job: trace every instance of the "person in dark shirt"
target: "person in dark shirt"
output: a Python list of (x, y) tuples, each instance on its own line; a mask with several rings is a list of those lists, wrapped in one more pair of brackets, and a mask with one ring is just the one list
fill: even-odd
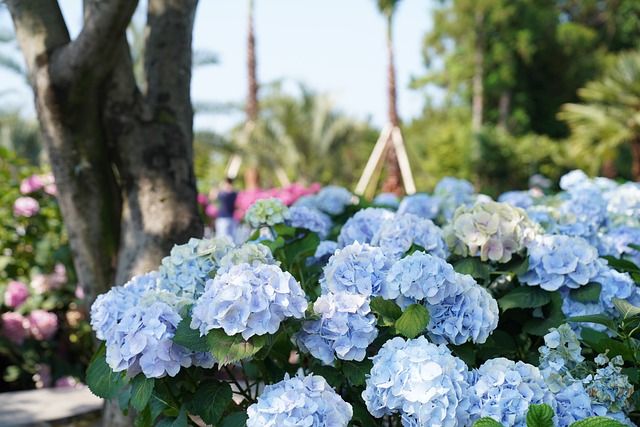
[(233, 186), (233, 180), (227, 177), (218, 191), (212, 194), (213, 198), (217, 199), (219, 204), (219, 211), (215, 222), (216, 236), (229, 236), (233, 241), (237, 225), (234, 216), (236, 198), (238, 193)]

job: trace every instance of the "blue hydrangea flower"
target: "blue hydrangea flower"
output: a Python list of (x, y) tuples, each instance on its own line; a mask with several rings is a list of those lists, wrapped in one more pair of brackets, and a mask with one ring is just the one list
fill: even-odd
[(596, 248), (592, 246), (583, 238), (558, 235), (544, 235), (534, 240), (528, 247), (529, 257), (529, 264), (527, 272), (519, 277), (520, 281), (530, 286), (540, 286), (543, 290), (554, 291), (564, 287), (574, 289), (587, 284), (595, 277), (598, 272), (597, 264), (598, 254)]
[(581, 170), (573, 170), (564, 175), (560, 179), (559, 184), (560, 188), (566, 191), (575, 188), (582, 186), (590, 181), (589, 177)]
[(270, 249), (263, 244), (250, 242), (252, 243), (247, 243), (232, 250), (223, 257), (220, 261), (220, 266), (217, 271), (217, 274), (221, 274), (226, 273), (229, 269), (235, 265), (246, 263), (254, 267), (261, 264), (265, 264), (280, 265), (279, 261), (276, 261)]
[(366, 355), (366, 349), (377, 336), (376, 319), (370, 310), (367, 296), (344, 293), (337, 294), (330, 293), (321, 296), (314, 302), (314, 312), (321, 318), (304, 322), (302, 329), (295, 337), (298, 346), (305, 352), (309, 353), (326, 364), (330, 364), (336, 359), (362, 361)]
[(162, 302), (156, 302), (149, 306), (141, 306), (133, 307), (126, 311), (119, 323), (114, 327), (112, 336), (106, 342), (107, 349), (106, 356), (107, 362), (114, 372), (126, 371), (128, 377), (133, 377), (141, 372), (148, 378), (160, 378), (167, 375), (174, 376), (178, 373), (181, 367), (190, 367), (196, 360), (202, 366), (210, 368), (214, 365), (215, 361), (211, 355), (197, 354), (179, 345), (175, 344), (172, 340), (178, 324), (182, 319), (174, 308)]
[(448, 342), (456, 345), (460, 345), (468, 341), (475, 343), (484, 343), (497, 326), (499, 314), (497, 302), (486, 289), (481, 286), (470, 276), (456, 273), (455, 290), (450, 290), (450, 295), (437, 305), (425, 304), (430, 314), (430, 321), (427, 327), (428, 335), (434, 343), (443, 343)]
[(198, 298), (204, 291), (205, 283), (210, 277), (211, 273), (216, 271), (221, 259), (235, 246), (226, 238), (219, 237), (210, 239), (190, 239), (188, 243), (174, 246), (171, 251), (169, 256), (163, 258), (162, 263), (159, 269), (160, 276), (163, 281), (163, 288), (167, 290), (194, 300)]
[(331, 388), (323, 377), (315, 375), (291, 377), (286, 373), (284, 380), (275, 384), (266, 386), (258, 401), (247, 409), (248, 418), (246, 423), (247, 427), (299, 426), (318, 427), (330, 426), (335, 427), (346, 427), (353, 415), (353, 410), (350, 404), (346, 402)]
[(380, 193), (374, 197), (372, 203), (376, 205), (386, 206), (394, 208), (398, 208), (399, 204), (399, 200), (397, 195), (393, 193)]
[(526, 209), (526, 214), (529, 219), (540, 226), (544, 232), (543, 234), (559, 234), (558, 229), (561, 215), (556, 207), (544, 205), (534, 205)]
[(254, 266), (246, 264), (232, 266), (226, 273), (218, 275), (208, 283), (204, 293), (193, 306), (191, 328), (200, 330), (201, 337), (213, 328), (222, 328), (227, 335), (241, 334), (244, 340), (256, 335), (272, 334), (278, 331), (281, 321), (288, 317), (302, 318), (307, 307), (307, 301), (300, 285), (289, 272), (282, 271), (277, 265), (261, 264)]
[(354, 243), (336, 251), (324, 268), (320, 282), (322, 293), (338, 293), (345, 292), (371, 297), (380, 296), (387, 299), (393, 298), (393, 294), (387, 283), (387, 273), (392, 264), (393, 260), (385, 255), (383, 249), (365, 244)]
[(289, 209), (279, 198), (258, 199), (246, 210), (243, 221), (253, 228), (258, 228), (264, 226), (271, 226), (285, 222), (290, 216)]
[(320, 239), (325, 239), (331, 230), (333, 223), (330, 217), (321, 211), (315, 208), (296, 206), (292, 206), (289, 210), (290, 217), (285, 221), (285, 225), (298, 228), (304, 228), (313, 232), (317, 233)]
[(561, 389), (555, 393), (555, 399), (557, 404), (556, 411), (556, 417), (558, 421), (558, 427), (568, 427), (575, 422), (589, 417), (598, 415), (594, 410), (591, 399), (588, 394), (584, 386), (581, 382), (577, 381)]
[(437, 197), (422, 193), (418, 193), (404, 197), (401, 202), (396, 212), (401, 215), (406, 214), (412, 214), (425, 219), (435, 220), (438, 216), (440, 207), (439, 204), (441, 199)]
[(526, 415), (531, 404), (549, 404), (555, 412), (556, 403), (553, 393), (549, 390), (539, 370), (534, 366), (520, 361), (516, 362), (503, 358), (496, 358), (487, 361), (475, 371), (475, 380), (471, 386), (470, 390), (477, 398), (475, 405), (469, 410), (473, 422), (483, 417), (490, 417), (505, 426), (526, 427)]
[(583, 366), (584, 358), (581, 354), (581, 345), (578, 337), (568, 324), (564, 323), (557, 328), (551, 328), (544, 338), (545, 344), (539, 348), (540, 358), (540, 363), (539, 368), (549, 388), (552, 392), (557, 393), (579, 379), (580, 375), (575, 373), (578, 370)]
[(113, 287), (106, 293), (99, 295), (91, 306), (90, 315), (91, 319), (90, 321), (92, 328), (96, 333), (97, 338), (101, 340), (108, 340), (113, 334), (113, 329), (123, 317), (125, 312), (130, 309), (137, 306), (141, 295), (146, 291), (157, 288), (160, 277), (158, 271), (154, 271), (146, 274), (135, 276), (123, 286), (117, 286)]
[(394, 213), (388, 209), (378, 208), (367, 208), (357, 211), (353, 216), (348, 219), (341, 229), (338, 238), (338, 243), (343, 247), (357, 242), (370, 244), (374, 235), (378, 230), (382, 224), (394, 217)]
[(503, 203), (507, 203), (515, 207), (518, 207), (526, 210), (528, 208), (532, 206), (534, 202), (533, 198), (528, 191), (509, 191), (501, 194), (498, 198), (498, 202)]
[(340, 247), (336, 241), (325, 240), (321, 241), (316, 250), (313, 257), (308, 259), (308, 265), (326, 265), (330, 258)]
[(333, 185), (323, 187), (315, 196), (315, 200), (314, 201), (315, 207), (332, 216), (338, 215), (344, 212), (347, 206), (352, 204), (354, 196), (350, 191), (345, 188)]
[(630, 244), (640, 244), (640, 228), (621, 225), (608, 230), (600, 239), (603, 245), (603, 250), (599, 251), (601, 255), (611, 255), (617, 258), (624, 258), (629, 260), (637, 265), (640, 265), (640, 251), (639, 251), (628, 246)]
[(457, 283), (458, 277), (452, 266), (441, 258), (417, 250), (412, 254), (394, 263), (387, 274), (388, 292), (385, 298), (390, 299), (396, 298), (400, 294), (415, 302), (423, 300), (428, 304), (437, 305), (441, 303), (449, 296), (453, 294), (458, 287)]
[(361, 395), (369, 412), (375, 417), (399, 413), (403, 418), (403, 425), (444, 426), (468, 425), (470, 407), (477, 405), (474, 394), (468, 393), (470, 374), (464, 362), (451, 354), (450, 350), (444, 345), (434, 345), (422, 337), (406, 341), (399, 336), (386, 342), (373, 359), (373, 367), (366, 381), (366, 388)]
[(559, 225), (558, 230), (559, 234), (582, 237), (594, 243), (596, 242), (597, 234), (601, 227), (605, 226), (608, 220), (607, 211), (607, 203), (599, 190), (589, 187), (580, 187), (567, 192), (568, 198), (559, 207), (559, 212), (563, 219), (563, 223)]
[(469, 206), (473, 204), (473, 200), (472, 196), (475, 190), (470, 182), (464, 179), (459, 179), (451, 177), (443, 177), (436, 185), (434, 189), (434, 194), (439, 200), (440, 214), (444, 220), (448, 220), (452, 218), (456, 209), (462, 205)]
[(471, 209), (463, 205), (456, 209), (453, 219), (443, 230), (443, 234), (446, 241), (453, 253), (463, 256), (479, 256), (482, 261), (492, 261), (503, 263), (510, 261), (513, 255), (524, 252), (526, 245), (534, 239), (538, 232), (537, 225), (529, 220), (524, 210), (505, 203), (491, 202), (476, 203)]
[(640, 184), (632, 182), (627, 182), (610, 191), (605, 194), (605, 197), (608, 201), (608, 210), (611, 215), (615, 216), (620, 215), (637, 218), (640, 217)]
[(399, 258), (409, 250), (413, 244), (419, 245), (427, 252), (445, 259), (450, 255), (446, 244), (442, 236), (441, 229), (430, 220), (421, 218), (411, 214), (407, 214), (401, 215), (397, 214), (392, 218), (382, 223), (372, 239), (371, 244), (383, 248), (385, 252)]
[(633, 408), (633, 403), (631, 397), (635, 388), (629, 382), (629, 378), (622, 372), (623, 360), (621, 356), (617, 356), (610, 360), (602, 354), (595, 358), (595, 362), (600, 366), (596, 371), (595, 375), (585, 378), (586, 389), (588, 393), (596, 403), (602, 405), (609, 411), (613, 413), (621, 412), (626, 413)]

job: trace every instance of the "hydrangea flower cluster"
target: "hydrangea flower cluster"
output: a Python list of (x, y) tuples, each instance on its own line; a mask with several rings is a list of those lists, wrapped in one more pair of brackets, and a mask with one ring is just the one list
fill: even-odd
[(597, 234), (601, 227), (605, 226), (608, 219), (607, 212), (607, 204), (600, 191), (592, 187), (579, 187), (568, 192), (569, 198), (559, 206), (559, 212), (564, 221), (558, 228), (559, 234), (582, 237), (594, 243), (596, 242)]
[(434, 220), (438, 217), (440, 206), (439, 207), (440, 198), (423, 193), (419, 193), (404, 197), (397, 209), (397, 213), (401, 215), (406, 214), (412, 214), (422, 218)]
[(253, 228), (258, 228), (264, 226), (271, 226), (285, 222), (290, 216), (289, 208), (278, 198), (270, 198), (266, 199), (257, 200), (246, 210), (244, 217), (244, 221)]
[(374, 235), (378, 230), (380, 226), (394, 217), (394, 213), (388, 209), (380, 208), (367, 208), (357, 211), (353, 216), (348, 219), (341, 229), (337, 241), (341, 247), (347, 246), (357, 242), (370, 244)]
[(323, 187), (314, 197), (314, 201), (315, 207), (332, 216), (339, 215), (345, 211), (346, 207), (352, 204), (354, 196), (350, 191), (345, 188), (333, 185)]
[(337, 242), (329, 240), (323, 240), (317, 247), (313, 257), (308, 259), (308, 265), (316, 264), (324, 266), (339, 248), (339, 244)]
[(537, 234), (537, 226), (529, 220), (524, 210), (512, 206), (506, 203), (493, 202), (477, 203), (470, 209), (461, 205), (456, 211), (452, 220), (443, 231), (446, 241), (453, 253), (463, 256), (480, 256), (481, 260), (504, 263), (510, 261), (513, 255), (524, 251), (526, 246), (532, 241)]
[(413, 244), (423, 247), (425, 251), (442, 258), (447, 258), (449, 255), (449, 251), (443, 238), (441, 229), (430, 220), (421, 218), (411, 214), (407, 214), (401, 215), (397, 214), (392, 218), (382, 223), (372, 239), (371, 244), (383, 248), (385, 252), (398, 258), (405, 254)]
[(220, 261), (220, 266), (217, 271), (217, 274), (222, 274), (226, 272), (235, 265), (244, 263), (249, 264), (252, 266), (257, 266), (261, 264), (268, 264), (279, 265), (279, 261), (275, 260), (272, 253), (268, 247), (259, 243), (246, 243), (229, 251)]
[(289, 208), (289, 218), (285, 221), (285, 225), (298, 228), (304, 228), (316, 233), (317, 233), (320, 239), (325, 239), (331, 230), (333, 224), (331, 219), (328, 215), (317, 209), (306, 207), (293, 206)]
[(459, 179), (452, 177), (443, 177), (436, 185), (434, 189), (434, 196), (438, 197), (440, 212), (443, 218), (447, 220), (451, 219), (459, 206), (471, 204), (473, 199), (472, 197), (475, 191), (472, 184), (468, 181), (464, 179)]
[(590, 186), (590, 180), (588, 176), (581, 170), (577, 169), (569, 172), (561, 177), (559, 183), (560, 188), (566, 191), (583, 186)]
[(248, 418), (246, 422), (247, 427), (303, 426), (314, 427), (346, 427), (353, 415), (353, 408), (346, 402), (331, 388), (323, 377), (314, 375), (291, 377), (286, 373), (284, 380), (278, 383), (266, 386), (258, 401), (247, 409)]
[[(178, 323), (182, 320), (174, 308), (163, 302), (157, 302), (148, 306), (136, 307), (127, 311), (118, 324), (114, 327), (112, 339), (107, 340), (107, 362), (114, 372), (126, 371), (128, 377), (133, 377), (141, 372), (148, 378), (160, 378), (167, 375), (174, 376), (178, 373), (181, 367), (190, 367), (194, 362), (194, 352), (176, 344), (171, 339), (175, 334)], [(200, 366), (211, 368), (216, 361), (210, 354), (205, 363), (199, 358)]]
[(16, 308), (23, 304), (28, 298), (30, 294), (27, 285), (22, 282), (13, 280), (10, 281), (4, 294), (4, 303), (7, 307), (12, 308)]
[(397, 209), (400, 203), (397, 195), (393, 193), (380, 193), (373, 198), (372, 204), (377, 205), (386, 206)]
[(386, 299), (392, 299), (394, 294), (387, 284), (387, 273), (394, 259), (387, 257), (383, 249), (365, 244), (354, 243), (336, 251), (324, 268), (320, 283), (323, 294), (344, 292), (371, 297), (380, 296)]
[(583, 367), (584, 358), (581, 354), (581, 346), (578, 337), (568, 324), (564, 323), (557, 328), (551, 328), (544, 338), (545, 345), (539, 348), (540, 358), (540, 363), (539, 368), (549, 388), (552, 392), (557, 393), (564, 388), (575, 382), (579, 375), (573, 373)]
[(210, 239), (190, 239), (186, 244), (176, 245), (172, 248), (170, 255), (164, 258), (159, 269), (160, 277), (166, 290), (173, 292), (181, 296), (195, 300), (204, 292), (205, 283), (209, 278), (211, 273), (215, 271), (221, 260), (235, 246), (226, 238), (219, 237)]
[(424, 337), (406, 341), (398, 336), (386, 342), (373, 359), (373, 367), (366, 381), (366, 388), (361, 395), (369, 412), (376, 417), (398, 413), (402, 414), (404, 425), (445, 426), (468, 425), (470, 408), (477, 405), (474, 395), (468, 393), (470, 374), (464, 362), (451, 354), (450, 350), (444, 345), (436, 345), (427, 341)]
[(605, 198), (608, 200), (608, 204), (607, 208), (610, 214), (615, 216), (620, 215), (628, 217), (636, 218), (640, 217), (640, 185), (637, 183), (627, 182), (610, 191), (605, 194)]
[(611, 255), (617, 258), (624, 258), (629, 260), (637, 265), (640, 265), (640, 251), (637, 250), (630, 247), (629, 244), (640, 244), (640, 228), (634, 227), (630, 227), (626, 225), (621, 225), (608, 230), (605, 234), (600, 237), (600, 241), (603, 247), (600, 251), (601, 255)]
[(519, 277), (520, 281), (530, 286), (540, 286), (543, 290), (554, 291), (564, 287), (574, 289), (589, 283), (598, 273), (597, 263), (598, 255), (597, 250), (585, 240), (579, 237), (572, 237), (560, 235), (543, 235), (532, 241), (528, 248), (529, 254), (529, 264), (527, 272)]
[(24, 196), (16, 199), (13, 206), (14, 216), (19, 217), (25, 217), (29, 218), (37, 214), (40, 210), (40, 206), (37, 200), (33, 198), (28, 196)]
[(633, 403), (631, 397), (635, 388), (629, 382), (628, 376), (622, 373), (622, 367), (624, 364), (622, 356), (617, 356), (610, 360), (606, 355), (602, 354), (595, 358), (595, 362), (600, 366), (596, 371), (595, 375), (585, 378), (586, 389), (588, 393), (596, 403), (604, 406), (609, 412), (614, 414), (622, 412), (623, 414), (629, 411), (633, 408)]
[(487, 361), (474, 372), (475, 378), (470, 390), (477, 398), (473, 407), (469, 410), (473, 421), (488, 416), (503, 425), (518, 427), (526, 427), (526, 415), (531, 404), (548, 404), (555, 411), (556, 403), (553, 393), (549, 390), (538, 368), (532, 365), (520, 361), (516, 362), (503, 358), (495, 358)]
[(29, 336), (29, 320), (20, 313), (13, 311), (7, 311), (6, 313), (2, 313), (2, 335), (14, 344), (20, 345), (24, 344), (24, 340)]
[(114, 372), (126, 371), (131, 378), (141, 372), (149, 378), (159, 378), (167, 375), (175, 376), (181, 367), (187, 367), (194, 365), (211, 368), (216, 361), (210, 353), (194, 352), (176, 344), (172, 340), (181, 317), (178, 311), (193, 301), (189, 295), (180, 295), (169, 290), (170, 284), (162, 278), (159, 272), (155, 271), (144, 275), (136, 276), (123, 286), (113, 287), (106, 293), (99, 296), (91, 307), (91, 325), (98, 338), (105, 341), (107, 349), (107, 361)]
[(320, 296), (314, 303), (314, 312), (321, 318), (304, 322), (302, 329), (295, 337), (297, 343), (301, 350), (309, 353), (320, 360), (325, 364), (330, 364), (336, 359), (362, 361), (366, 355), (366, 349), (378, 335), (375, 316), (371, 313), (367, 296), (344, 293), (336, 294), (331, 293)]
[(58, 329), (58, 319), (56, 314), (42, 309), (36, 309), (30, 313), (27, 317), (30, 329), (31, 337), (39, 341), (52, 339)]
[(532, 195), (527, 191), (509, 191), (501, 194), (498, 198), (498, 202), (503, 203), (507, 203), (515, 207), (518, 207), (526, 210), (528, 208), (532, 206), (534, 202)]
[(227, 335), (241, 334), (245, 340), (253, 336), (276, 332), (284, 319), (288, 317), (302, 318), (307, 307), (307, 301), (300, 285), (290, 273), (281, 270), (278, 266), (265, 264), (254, 266), (247, 264), (238, 264), (208, 282), (206, 290), (193, 306), (191, 328), (200, 330), (201, 337), (214, 328), (222, 328)]

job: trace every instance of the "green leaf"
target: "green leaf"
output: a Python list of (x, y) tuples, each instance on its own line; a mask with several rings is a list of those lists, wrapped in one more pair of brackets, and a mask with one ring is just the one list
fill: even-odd
[(273, 253), (279, 249), (283, 248), (285, 245), (285, 240), (282, 236), (278, 236), (274, 241), (268, 240), (264, 240), (260, 242), (262, 244), (268, 247), (271, 251)]
[(420, 304), (411, 304), (396, 321), (395, 326), (397, 333), (411, 339), (417, 336), (426, 329), (430, 319), (429, 312), (426, 307)]
[(371, 311), (378, 316), (378, 324), (382, 326), (393, 326), (398, 319), (402, 316), (402, 310), (394, 301), (386, 300), (381, 297), (376, 297), (371, 300), (370, 305)]
[(503, 427), (500, 423), (489, 417), (483, 417), (476, 421), (473, 425), (473, 427)]
[(363, 386), (365, 385), (366, 377), (370, 373), (373, 366), (373, 362), (369, 359), (365, 359), (361, 362), (351, 361), (343, 361), (342, 366), (342, 371), (349, 384), (356, 387)]
[(164, 418), (157, 423), (155, 427), (188, 427), (187, 414), (186, 407), (182, 405), (179, 415), (176, 417), (170, 417)]
[(602, 285), (598, 283), (594, 282), (590, 282), (586, 284), (586, 285), (576, 289), (572, 289), (569, 294), (571, 298), (576, 301), (585, 303), (592, 302), (598, 302), (600, 298), (600, 294), (602, 289)]
[(526, 423), (527, 427), (553, 427), (554, 425), (553, 421), (554, 413), (553, 409), (547, 404), (533, 404), (529, 406), (528, 412), (526, 418)]
[(371, 415), (368, 411), (365, 405), (358, 401), (352, 402), (353, 411), (353, 415), (352, 422), (356, 422), (358, 426), (364, 427), (368, 427), (378, 425), (373, 419)]
[(455, 271), (461, 274), (467, 274), (472, 276), (473, 278), (478, 279), (488, 280), (490, 276), (490, 270), (489, 265), (483, 262), (477, 257), (469, 257), (461, 260), (455, 263), (454, 266)]
[(191, 329), (190, 326), (192, 320), (191, 316), (186, 316), (178, 324), (175, 335), (172, 339), (173, 342), (194, 351), (205, 352), (209, 350), (209, 346), (206, 337), (201, 337), (199, 329)]
[(571, 322), (575, 322), (582, 323), (584, 322), (600, 324), (605, 326), (610, 329), (615, 330), (615, 324), (611, 318), (603, 314), (596, 314), (592, 315), (574, 316), (565, 320)]
[(283, 224), (277, 224), (273, 226), (273, 228), (277, 234), (277, 236), (281, 236), (286, 239), (287, 238), (295, 237), (296, 235), (296, 228), (294, 227), (287, 226)]
[(307, 258), (313, 256), (320, 242), (320, 240), (317, 234), (312, 232), (299, 239), (294, 240), (286, 244), (284, 251), (288, 263), (292, 263), (298, 260), (305, 260), (305, 264)]
[(529, 261), (528, 257), (521, 258), (521, 257), (515, 254), (511, 261), (510, 261), (503, 266), (502, 270), (511, 272), (517, 276), (523, 275), (527, 272), (529, 265)]
[(227, 407), (232, 401), (232, 390), (230, 385), (226, 382), (211, 380), (206, 380), (199, 385), (194, 395), (191, 407), (190, 412), (200, 416), (204, 422), (210, 425), (216, 425)]
[(537, 336), (543, 336), (547, 334), (551, 328), (557, 328), (562, 322), (562, 320), (555, 320), (547, 319), (533, 318), (528, 321), (523, 325), (522, 329), (525, 333)]
[(88, 367), (86, 378), (87, 384), (92, 393), (101, 398), (106, 399), (111, 399), (117, 396), (130, 381), (123, 372), (113, 372), (106, 361), (106, 348), (103, 343), (94, 356)]
[(634, 316), (640, 315), (640, 307), (637, 307), (625, 300), (617, 298), (612, 298), (613, 303), (617, 310), (619, 312), (623, 319), (627, 319)]
[(640, 267), (630, 261), (623, 259), (619, 259), (612, 256), (602, 256), (602, 258), (608, 261), (608, 265), (613, 268), (619, 271), (624, 272), (636, 273), (640, 273)]
[(626, 426), (616, 420), (610, 418), (599, 416), (596, 417), (591, 417), (581, 420), (575, 422), (570, 425), (570, 427), (621, 427)]
[(131, 400), (131, 404), (136, 410), (141, 411), (147, 406), (153, 390), (155, 382), (154, 378), (147, 378), (143, 373), (139, 373), (132, 381)]
[(625, 360), (633, 362), (633, 350), (623, 343), (608, 336), (606, 333), (583, 327), (581, 331), (581, 340), (599, 354), (607, 352), (609, 358), (610, 358), (620, 355)]
[(246, 421), (248, 420), (248, 416), (246, 412), (234, 412), (223, 419), (222, 424), (221, 422), (221, 427), (246, 427)]
[(551, 293), (540, 288), (541, 287), (523, 286), (515, 288), (499, 299), (498, 302), (502, 310), (506, 311), (513, 308), (534, 308), (541, 307), (547, 304), (551, 301)]
[(229, 336), (225, 333), (223, 329), (212, 329), (207, 335), (207, 341), (209, 346), (209, 350), (214, 356), (220, 365), (227, 365), (252, 356), (258, 352), (266, 343), (266, 336), (255, 336), (245, 341), (240, 334)]
[(328, 384), (335, 388), (337, 388), (342, 384), (344, 377), (342, 373), (337, 369), (331, 366), (327, 366), (316, 364), (312, 369), (313, 373), (317, 375), (322, 376), (326, 380)]

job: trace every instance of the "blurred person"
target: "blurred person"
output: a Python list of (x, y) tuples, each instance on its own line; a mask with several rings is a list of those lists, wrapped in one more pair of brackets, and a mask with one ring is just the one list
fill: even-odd
[(219, 237), (227, 236), (234, 240), (237, 223), (234, 217), (235, 206), (237, 197), (238, 194), (233, 185), (233, 179), (228, 177), (221, 184), (219, 189), (214, 189), (210, 195), (211, 200), (217, 200), (219, 205), (218, 214), (215, 221), (215, 228), (216, 236)]

